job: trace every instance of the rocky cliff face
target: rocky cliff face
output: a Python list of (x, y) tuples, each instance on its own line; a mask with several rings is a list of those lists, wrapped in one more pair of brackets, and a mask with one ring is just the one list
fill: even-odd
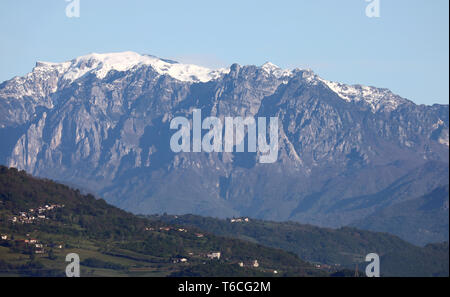
[[(115, 205), (137, 213), (192, 213), (224, 217), (243, 215), (275, 220), (293, 220), (327, 226), (340, 226), (362, 221), (388, 207), (421, 197), (448, 183), (449, 123), (449, 105), (419, 106), (385, 89), (361, 86), (351, 86), (327, 81), (308, 70), (283, 70), (268, 62), (261, 67), (233, 65), (228, 69), (213, 70), (128, 52), (116, 54), (93, 54), (62, 63), (38, 63), (30, 74), (0, 84), (0, 163), (24, 169), (33, 174), (77, 185), (104, 197)], [(275, 116), (279, 118), (279, 147), (278, 162), (271, 164), (259, 164), (257, 153), (172, 153), (169, 145), (173, 130), (169, 129), (170, 120), (177, 116), (190, 118), (194, 108), (202, 109), (202, 116), (216, 116), (222, 119), (227, 116)]]

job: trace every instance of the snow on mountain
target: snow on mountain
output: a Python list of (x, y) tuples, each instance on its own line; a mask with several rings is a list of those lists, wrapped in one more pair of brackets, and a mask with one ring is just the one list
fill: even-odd
[(292, 71), (283, 69), (274, 64), (270, 62), (267, 62), (261, 66), (262, 69), (270, 75), (273, 75), (278, 78), (291, 76), (292, 75)]
[[(161, 75), (168, 75), (180, 81), (193, 83), (198, 82), (207, 82), (221, 77), (229, 72), (230, 68), (213, 69), (191, 64), (185, 64), (159, 58), (149, 55), (143, 55), (129, 51), (124, 52), (100, 54), (94, 53), (78, 57), (70, 61), (60, 63), (44, 62), (38, 62), (32, 72), (22, 77), (15, 77), (12, 84), (5, 85), (0, 91), (0, 97), (20, 98), (24, 96), (33, 97), (37, 100), (57, 91), (61, 81), (72, 82), (89, 73), (93, 73), (100, 79), (104, 78), (110, 70), (127, 71), (145, 65), (150, 66)], [(316, 85), (322, 83), (326, 85), (341, 98), (348, 102), (362, 102), (368, 105), (373, 112), (381, 110), (388, 111), (394, 110), (400, 105), (409, 101), (394, 94), (387, 89), (358, 85), (348, 85), (323, 79), (308, 69), (297, 69), (293, 70), (283, 69), (269, 61), (259, 67), (270, 76), (283, 80), (282, 83), (287, 84), (290, 78), (299, 73), (305, 82)]]
[(265, 72), (278, 78), (289, 78), (296, 72), (301, 72), (304, 80), (309, 83), (315, 85), (321, 82), (327, 86), (341, 98), (348, 102), (364, 102), (370, 107), (373, 112), (375, 112), (382, 109), (386, 111), (391, 111), (396, 109), (401, 104), (408, 102), (409, 101), (394, 94), (389, 89), (378, 88), (370, 86), (356, 85), (349, 85), (341, 83), (329, 81), (322, 78), (317, 75), (310, 69), (295, 69), (294, 71), (283, 69), (270, 62), (265, 62), (261, 67)]
[(34, 71), (45, 70), (57, 70), (61, 75), (62, 79), (70, 81), (74, 81), (88, 73), (94, 73), (97, 77), (101, 79), (105, 77), (109, 71), (113, 70), (120, 71), (127, 71), (137, 66), (146, 65), (152, 66), (160, 75), (168, 75), (181, 81), (190, 82), (206, 82), (217, 78), (224, 74), (229, 72), (229, 69), (222, 69), (212, 70), (205, 67), (189, 64), (184, 64), (166, 60), (160, 59), (156, 57), (148, 55), (141, 55), (134, 52), (129, 51), (125, 52), (100, 54), (94, 53), (79, 57), (70, 61), (60, 63), (38, 62)]
[(356, 85), (349, 85), (330, 81), (320, 78), (318, 79), (328, 86), (331, 90), (337, 94), (344, 100), (348, 102), (358, 102), (362, 101), (369, 105), (374, 112), (383, 109), (387, 111), (391, 111), (396, 109), (400, 105), (409, 101), (391, 92), (390, 90), (382, 88), (378, 88), (370, 86)]

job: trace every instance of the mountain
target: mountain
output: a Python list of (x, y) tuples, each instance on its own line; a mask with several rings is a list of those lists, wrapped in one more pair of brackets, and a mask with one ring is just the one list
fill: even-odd
[(380, 270), (383, 276), (408, 276), (412, 277), (423, 276), (449, 276), (449, 257), (448, 242), (427, 245), (423, 247), (415, 246), (395, 236), (385, 233), (373, 232), (347, 227), (336, 229), (323, 228), (291, 222), (274, 222), (251, 219), (247, 221), (243, 218), (225, 220), (207, 217), (202, 217), (193, 215), (173, 216), (166, 215), (149, 217), (168, 223), (192, 227), (220, 236), (236, 238), (295, 253), (301, 258), (308, 261), (324, 267), (340, 267), (340, 270), (353, 269), (358, 265), (360, 271), (364, 271), (367, 264), (363, 258), (370, 253), (377, 253), (380, 257)]
[(376, 212), (362, 221), (351, 224), (364, 229), (391, 232), (399, 235), (409, 241), (424, 245), (429, 242), (436, 242), (449, 241), (449, 236), (448, 232), (449, 226), (449, 218), (448, 214), (449, 204), (449, 185), (440, 187), (425, 195), (418, 198), (392, 205)]
[[(269, 62), (259, 67), (234, 64), (227, 69), (214, 70), (130, 52), (107, 54), (89, 54), (64, 63), (38, 62), (31, 73), (0, 83), (0, 163), (26, 170), (36, 176), (45, 177), (89, 189), (114, 205), (132, 212), (145, 214), (160, 213), (185, 214), (190, 213), (220, 217), (245, 216), (278, 221), (288, 220), (330, 227), (353, 225), (391, 232), (415, 243), (423, 244), (449, 236), (441, 215), (433, 216), (433, 209), (425, 226), (407, 226), (371, 224), (364, 222), (382, 212), (417, 199), (427, 199), (429, 193), (448, 185), (449, 139), (449, 105), (418, 105), (385, 89), (367, 86), (342, 84), (325, 80), (308, 69), (284, 70)], [(170, 139), (175, 131), (170, 129), (170, 121), (179, 115), (191, 119), (193, 109), (200, 109), (203, 117), (279, 117), (279, 143), (278, 158), (275, 163), (265, 164), (258, 162), (260, 153), (172, 153)], [(433, 234), (424, 240), (416, 238), (414, 233)], [(409, 224), (407, 220), (399, 220), (400, 224)]]
[[(327, 276), (327, 272), (301, 260), (294, 254), (244, 241), (215, 236), (193, 228), (183, 228), (160, 221), (141, 218), (109, 205), (103, 199), (96, 199), (91, 195), (85, 195), (64, 185), (43, 179), (37, 179), (17, 169), (0, 166), (0, 256), (0, 276), (65, 276), (65, 258), (67, 254), (76, 252), (80, 256), (81, 276), (167, 276), (171, 275), (202, 276)], [(214, 252), (220, 252), (220, 259), (209, 260), (207, 255)], [(256, 259), (260, 267), (251, 266)], [(244, 262), (244, 267), (239, 267), (238, 262)]]

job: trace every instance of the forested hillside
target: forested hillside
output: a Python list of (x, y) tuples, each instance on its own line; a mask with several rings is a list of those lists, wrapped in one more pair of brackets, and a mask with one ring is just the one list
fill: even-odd
[(247, 221), (243, 218), (223, 220), (192, 215), (184, 216), (152, 216), (153, 219), (162, 220), (169, 223), (198, 228), (217, 235), (243, 239), (268, 246), (282, 249), (295, 253), (301, 258), (311, 262), (333, 267), (340, 266), (354, 269), (357, 264), (362, 269), (368, 264), (364, 262), (365, 255), (373, 252), (379, 254), (381, 258), (381, 273), (386, 276), (449, 276), (449, 255), (448, 242), (439, 244), (430, 244), (424, 247), (415, 246), (395, 236), (385, 233), (367, 231), (346, 227), (337, 229), (323, 228), (291, 222), (274, 222), (251, 219)]
[[(91, 195), (83, 195), (78, 191), (52, 181), (34, 178), (22, 171), (0, 166), (0, 233), (3, 237), (0, 241), (0, 275), (51, 276), (64, 276), (66, 254), (74, 252), (80, 255), (83, 276), (145, 276), (192, 275), (203, 276), (292, 276), (326, 275), (326, 273), (301, 260), (294, 254), (245, 241), (220, 237), (202, 232), (195, 228), (182, 228), (163, 222), (139, 217), (109, 205), (103, 200), (97, 199)], [(215, 252), (220, 252), (220, 259), (211, 259), (207, 256)], [(256, 260), (259, 267), (253, 265)], [(242, 261), (243, 267), (238, 266)]]

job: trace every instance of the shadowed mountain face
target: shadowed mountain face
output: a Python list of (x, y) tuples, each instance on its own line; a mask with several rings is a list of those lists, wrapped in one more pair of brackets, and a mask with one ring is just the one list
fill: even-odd
[(431, 242), (440, 242), (449, 240), (449, 188), (448, 185), (436, 189), (426, 195), (414, 199), (410, 199), (403, 202), (394, 204), (384, 208), (381, 208), (373, 214), (361, 221), (354, 222), (353, 225), (366, 229), (395, 233), (409, 241), (422, 245)]
[[(341, 226), (350, 224), (375, 229), (381, 225), (366, 222), (366, 217), (372, 220), (385, 210), (393, 209), (416, 199), (426, 200), (429, 193), (448, 184), (449, 122), (449, 105), (419, 106), (384, 89), (360, 86), (349, 86), (324, 80), (309, 70), (284, 71), (269, 63), (260, 67), (232, 65), (230, 69), (213, 71), (160, 60), (153, 57), (123, 53), (106, 55), (88, 55), (63, 64), (39, 63), (26, 77), (17, 77), (0, 85), (0, 163), (26, 170), (32, 174), (78, 185), (104, 197), (113, 204), (136, 213), (191, 213), (222, 217), (242, 215), (274, 220), (291, 220), (323, 226)], [(279, 117), (279, 143), (278, 162), (270, 164), (260, 164), (257, 153), (172, 153), (169, 142), (175, 131), (169, 129), (170, 120), (177, 116), (184, 116), (190, 119), (194, 108), (202, 110), (202, 117)], [(424, 232), (446, 224), (431, 240), (445, 240), (448, 236), (448, 191), (445, 223), (441, 216), (431, 217)], [(410, 234), (418, 229), (399, 232), (397, 223), (381, 228), (418, 243)], [(122, 54), (128, 64), (112, 65), (109, 61), (120, 61)], [(408, 224), (406, 219), (399, 224)]]

